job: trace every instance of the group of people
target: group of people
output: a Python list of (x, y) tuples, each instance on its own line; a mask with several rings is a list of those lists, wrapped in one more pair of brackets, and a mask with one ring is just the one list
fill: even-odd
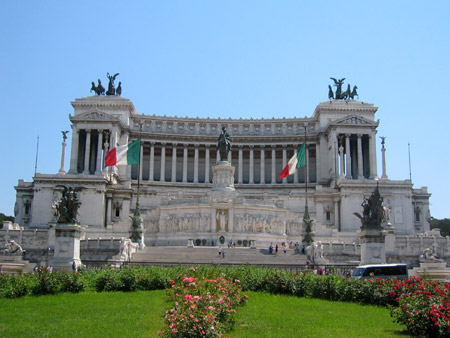
[[(272, 242), (269, 247), (269, 254), (273, 254), (274, 250), (276, 255), (277, 254), (279, 249), (279, 247), (277, 243), (274, 248)], [(287, 253), (288, 243), (282, 242), (281, 247), (285, 255)]]
[(53, 268), (52, 265), (48, 265), (45, 269), (45, 266), (42, 266), (38, 264), (37, 263), (33, 270), (34, 273), (36, 274), (42, 272), (52, 273), (53, 272)]
[(218, 248), (218, 253), (219, 257), (225, 258), (225, 249), (221, 247)]

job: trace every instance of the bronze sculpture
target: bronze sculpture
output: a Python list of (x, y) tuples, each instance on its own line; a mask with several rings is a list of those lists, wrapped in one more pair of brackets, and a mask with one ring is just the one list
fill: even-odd
[(222, 127), (222, 131), (218, 139), (218, 143), (217, 148), (219, 150), (220, 158), (221, 161), (227, 161), (229, 151), (231, 150), (231, 146), (230, 137), (228, 133), (227, 132), (225, 127)]
[(115, 78), (120, 74), (118, 73), (117, 73), (112, 76), (108, 73), (107, 72), (107, 76), (109, 80), (108, 88), (108, 92), (107, 90), (106, 95), (115, 95), (115, 89), (114, 82)]
[(336, 91), (334, 95), (330, 85), (328, 85), (329, 89), (328, 96), (329, 99), (344, 100), (349, 100), (349, 99), (353, 100), (356, 96), (359, 98), (357, 91), (358, 86), (354, 86), (352, 91), (351, 89), (351, 85), (349, 83), (347, 89), (348, 90), (342, 91), (342, 86), (345, 79), (346, 78), (338, 79), (337, 79), (330, 77), (334, 82), (334, 86), (336, 87)]
[(381, 230), (382, 228), (381, 224), (385, 218), (385, 213), (383, 205), (383, 199), (379, 192), (378, 182), (374, 191), (368, 199), (364, 198), (363, 202), (361, 205), (363, 208), (363, 213), (362, 217), (359, 213), (355, 212), (354, 215), (360, 218), (362, 225), (360, 230), (368, 230), (366, 229), (375, 230)]
[(78, 224), (77, 216), (78, 214), (78, 209), (81, 204), (76, 193), (83, 188), (77, 188), (67, 187), (63, 185), (57, 185), (57, 187), (63, 187), (62, 197), (55, 205), (58, 215), (57, 223), (69, 223)]

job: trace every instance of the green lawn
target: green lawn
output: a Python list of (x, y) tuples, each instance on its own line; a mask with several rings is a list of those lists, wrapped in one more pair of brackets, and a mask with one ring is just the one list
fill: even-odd
[(280, 295), (274, 295), (263, 293), (249, 292), (249, 302), (244, 306), (238, 309), (237, 323), (233, 331), (228, 334), (229, 338), (244, 337), (353, 337), (409, 337), (404, 326), (394, 323), (389, 314), (389, 310), (385, 308), (351, 303), (336, 302), (314, 299)]
[[(0, 299), (0, 337), (157, 337), (157, 331), (162, 327), (164, 310), (169, 305), (165, 302), (164, 291), (150, 291), (128, 293), (112, 292), (96, 293), (88, 292), (77, 294), (61, 294), (53, 296), (27, 297), (16, 299)], [(226, 334), (231, 338), (240, 337), (406, 337), (402, 326), (393, 323), (388, 309), (348, 303), (344, 303), (250, 292), (249, 303), (238, 308), (237, 324), (232, 332)]]

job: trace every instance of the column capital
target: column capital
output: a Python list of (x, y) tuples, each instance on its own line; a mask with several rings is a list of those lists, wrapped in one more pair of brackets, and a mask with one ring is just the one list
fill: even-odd
[(239, 150), (242, 150), (243, 149), (243, 145), (241, 144), (238, 145)]
[(186, 143), (185, 143), (182, 145), (186, 148), (190, 145)]
[(90, 133), (91, 131), (91, 129), (89, 129), (85, 128), (86, 133)]
[(275, 150), (277, 146), (277, 145), (272, 144), (271, 146), (272, 150)]
[(176, 143), (172, 143), (172, 147), (175, 148), (176, 148), (178, 144)]
[(166, 146), (166, 142), (161, 142), (161, 146), (164, 147)]
[(252, 151), (254, 149), (254, 145), (252, 144), (253, 145), (249, 145), (249, 147)]
[(357, 134), (358, 139), (359, 138), (362, 138), (363, 134), (359, 134), (361, 133)]
[(352, 134), (350, 133), (345, 133), (345, 135), (347, 138), (351, 137)]
[(261, 150), (262, 149), (266, 148), (265, 147), (264, 143), (263, 145), (260, 145)]
[(194, 146), (197, 150), (199, 148), (199, 144), (194, 144)]
[(156, 142), (154, 141), (150, 141), (151, 146), (153, 147), (154, 146)]
[(282, 145), (283, 150), (285, 150), (287, 147), (287, 145), (285, 144)]
[(205, 144), (205, 148), (208, 149), (209, 149), (211, 145), (209, 144)]

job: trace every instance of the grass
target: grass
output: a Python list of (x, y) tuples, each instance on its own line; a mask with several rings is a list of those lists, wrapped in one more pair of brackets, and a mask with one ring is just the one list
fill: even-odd
[(265, 293), (249, 292), (249, 302), (244, 306), (238, 309), (237, 322), (233, 331), (228, 334), (229, 338), (244, 337), (350, 337), (407, 337), (408, 335), (404, 326), (394, 323), (387, 308), (352, 303), (334, 302), (316, 299), (304, 298), (282, 295), (273, 295)]
[(88, 292), (77, 294), (64, 293), (52, 296), (45, 296), (35, 297), (29, 296), (17, 299), (0, 299), (0, 337), (110, 337), (157, 337), (157, 331), (162, 328), (164, 311), (167, 306), (164, 290), (125, 293), (123, 292), (110, 292), (98, 293)]
[[(165, 301), (164, 290), (132, 293), (110, 292), (99, 293), (89, 292), (77, 294), (59, 294), (54, 296), (26, 297), (15, 299), (0, 299), (0, 337), (157, 337), (157, 331), (162, 328), (164, 310), (170, 305)], [(257, 292), (249, 292), (249, 303), (238, 308), (237, 323), (234, 329), (226, 335), (231, 338), (243, 337), (406, 337), (404, 327), (393, 322), (386, 308), (305, 298), (298, 298), (291, 296), (273, 295)]]

